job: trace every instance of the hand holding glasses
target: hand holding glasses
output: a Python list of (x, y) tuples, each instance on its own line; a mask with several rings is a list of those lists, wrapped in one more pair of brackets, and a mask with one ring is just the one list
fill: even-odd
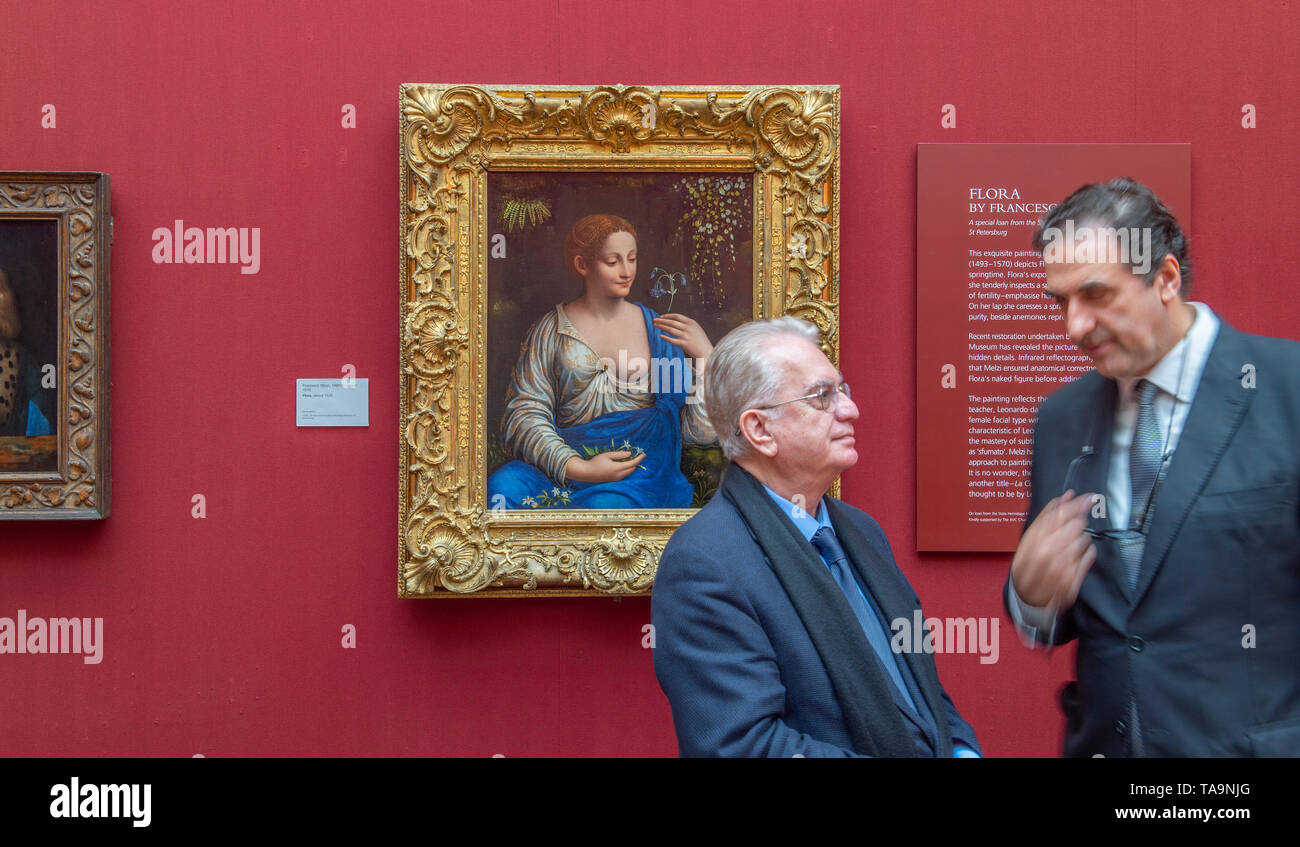
[(1012, 584), (1021, 600), (1028, 605), (1062, 611), (1073, 605), (1083, 581), (1096, 558), (1096, 549), (1088, 533), (1087, 520), (1094, 499), (1092, 494), (1075, 495), (1071, 489), (1049, 501), (1023, 534), (1014, 556), (1011, 571)]
[[(1162, 456), (1150, 491), (1141, 514), (1135, 522), (1130, 514), (1129, 529), (1095, 529), (1086, 525), (1083, 531), (1095, 539), (1107, 539), (1122, 545), (1145, 539), (1152, 516), (1152, 509), (1174, 451), (1167, 448)], [(1069, 493), (1078, 481), (1079, 468), (1085, 460), (1097, 456), (1089, 447), (1085, 447), (1083, 452), (1071, 461), (1067, 469), (1064, 485), (1065, 493)], [(1098, 495), (1089, 495), (1094, 498)]]

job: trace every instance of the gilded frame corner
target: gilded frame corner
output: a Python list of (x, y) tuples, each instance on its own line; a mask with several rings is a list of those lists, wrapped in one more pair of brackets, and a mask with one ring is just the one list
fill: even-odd
[(839, 87), (835, 86), (505, 86), (403, 84), (400, 89), (400, 416), (398, 593), (400, 597), (648, 595), (661, 551), (669, 536), (694, 510), (568, 511), (527, 512), (487, 508), (484, 422), (487, 258), (489, 246), (486, 177), (489, 171), (733, 171), (753, 174), (753, 318), (796, 315), (818, 326), (827, 355), (838, 364)]

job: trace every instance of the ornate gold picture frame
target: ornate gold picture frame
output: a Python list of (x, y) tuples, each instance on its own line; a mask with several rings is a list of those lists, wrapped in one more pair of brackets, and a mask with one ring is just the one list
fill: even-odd
[(96, 519), (108, 516), (110, 507), (109, 372), (109, 258), (111, 238), (108, 174), (75, 172), (0, 172), (0, 519)]
[[(400, 92), (400, 226), (401, 346), (398, 594), (402, 597), (648, 595), (663, 545), (693, 508), (565, 508), (568, 492), (556, 489), (507, 507), (489, 493), (489, 476), (506, 460), (497, 438), (499, 402), (525, 327), (564, 296), (563, 234), (579, 213), (631, 211), (647, 266), (654, 256), (663, 266), (637, 276), (644, 295), (666, 297), (655, 309), (682, 312), (689, 303), (713, 339), (740, 321), (791, 314), (816, 324), (831, 362), (838, 362), (839, 86), (705, 87), (675, 86), (495, 87), (404, 84)], [(711, 495), (708, 458), (691, 472), (695, 506)], [(515, 263), (508, 272), (498, 261), (509, 255)]]

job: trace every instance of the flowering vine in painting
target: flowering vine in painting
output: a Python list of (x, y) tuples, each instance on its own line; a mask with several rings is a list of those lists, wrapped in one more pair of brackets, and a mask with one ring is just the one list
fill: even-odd
[(674, 230), (674, 239), (679, 243), (688, 244), (690, 249), (690, 277), (696, 281), (700, 292), (718, 307), (723, 303), (723, 270), (734, 266), (736, 259), (736, 232), (741, 231), (743, 237), (751, 225), (746, 176), (722, 177), (700, 175), (677, 180), (672, 187), (684, 201), (684, 211)]

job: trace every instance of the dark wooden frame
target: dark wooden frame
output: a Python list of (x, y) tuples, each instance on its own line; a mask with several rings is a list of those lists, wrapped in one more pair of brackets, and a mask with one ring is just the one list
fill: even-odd
[(55, 220), (59, 226), (58, 271), (56, 280), (58, 308), (56, 374), (57, 412), (52, 420), (58, 460), (53, 471), (0, 470), (0, 520), (63, 519), (100, 519), (110, 514), (109, 270), (112, 235), (109, 175), (96, 172), (0, 172), (0, 224), (7, 220)]

